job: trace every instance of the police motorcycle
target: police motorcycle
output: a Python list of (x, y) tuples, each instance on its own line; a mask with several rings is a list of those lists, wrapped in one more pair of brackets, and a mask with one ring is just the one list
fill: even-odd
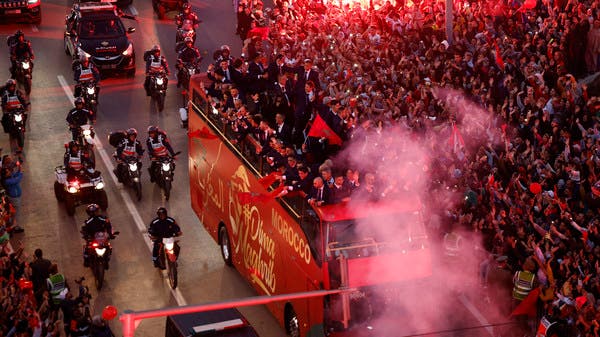
[(27, 115), (25, 110), (22, 106), (18, 108), (12, 109), (7, 112), (5, 121), (6, 125), (6, 131), (9, 135), (10, 139), (16, 141), (17, 147), (21, 150), (24, 146), (24, 137), (26, 129), (25, 124), (27, 119)]
[(93, 167), (83, 167), (76, 175), (72, 176), (67, 175), (67, 169), (63, 166), (59, 166), (55, 168), (56, 180), (54, 184), (54, 190), (56, 199), (60, 202), (64, 202), (67, 214), (71, 216), (75, 214), (76, 207), (81, 204), (94, 203), (98, 204), (102, 210), (108, 209), (108, 200), (104, 182), (100, 171), (96, 171)]
[(93, 126), (89, 124), (85, 124), (78, 127), (78, 135), (75, 140), (79, 145), (83, 153), (94, 161), (95, 157), (94, 151), (94, 144), (95, 132)]
[(80, 81), (78, 84), (81, 90), (81, 96), (84, 100), (85, 104), (85, 108), (91, 112), (93, 117), (92, 117), (95, 122), (97, 112), (98, 98), (98, 87), (96, 81), (92, 80), (86, 80), (84, 81)]
[(175, 166), (175, 156), (181, 153), (181, 151), (177, 151), (174, 156), (164, 156), (159, 158), (153, 159), (158, 161), (157, 165), (155, 166), (155, 170), (152, 174), (157, 185), (163, 190), (166, 201), (170, 199), (170, 191), (171, 191), (174, 174)]
[[(86, 241), (84, 254), (87, 255), (87, 260), (90, 268), (95, 278), (95, 284), (98, 291), (102, 288), (104, 280), (105, 270), (108, 269), (108, 265), (112, 251), (112, 247), (110, 243), (111, 237), (107, 232), (99, 232), (94, 234), (94, 239), (83, 237)], [(117, 231), (113, 233), (113, 238), (121, 233)], [(80, 234), (84, 235), (83, 230)]]
[(141, 164), (136, 156), (126, 156), (123, 162), (125, 169), (120, 172), (120, 179), (124, 185), (128, 186), (133, 188), (136, 194), (137, 200), (140, 201), (142, 197), (141, 170)]
[(151, 99), (156, 102), (158, 111), (160, 112), (164, 109), (165, 99), (167, 87), (167, 77), (165, 71), (160, 71), (156, 72), (150, 72), (150, 91)]
[(192, 39), (195, 44), (196, 38), (196, 30), (194, 27), (194, 23), (192, 20), (186, 19), (182, 21), (181, 27), (177, 27), (176, 36), (176, 52), (178, 52), (178, 50), (180, 43), (184, 41), (186, 37), (188, 37), (192, 38)]
[[(178, 284), (178, 280), (177, 261), (179, 256), (180, 250), (179, 241), (174, 236), (169, 238), (163, 238), (161, 243), (160, 243), (158, 260), (159, 266), (162, 270), (166, 269), (170, 285), (172, 289), (176, 289)], [(154, 239), (152, 235), (149, 233), (150, 238)]]
[(32, 82), (32, 63), (30, 58), (24, 58), (16, 61), (16, 65), (17, 64), (15, 76), (18, 83), (21, 83), (27, 95), (31, 94)]

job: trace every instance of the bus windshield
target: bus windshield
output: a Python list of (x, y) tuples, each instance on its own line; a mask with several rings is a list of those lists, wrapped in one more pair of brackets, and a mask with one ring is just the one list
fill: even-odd
[(374, 217), (363, 219), (344, 220), (326, 223), (326, 253), (328, 258), (335, 257), (342, 252), (349, 258), (361, 256), (377, 255), (385, 253), (422, 248), (427, 237), (419, 212), (396, 214), (392, 220), (388, 217)]

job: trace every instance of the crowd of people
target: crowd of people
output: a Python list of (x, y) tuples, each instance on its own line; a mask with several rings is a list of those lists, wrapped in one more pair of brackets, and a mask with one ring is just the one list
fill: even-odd
[[(600, 175), (600, 127), (598, 123), (600, 99), (581, 79), (600, 70), (600, 10), (596, 1), (559, 0), (482, 2), (454, 1), (453, 38), (446, 38), (445, 1), (370, 1), (367, 6), (338, 1), (276, 0), (274, 8), (266, 10), (260, 0), (238, 1), (238, 33), (244, 43), (241, 57), (232, 56), (227, 45), (215, 53), (215, 63), (209, 66), (207, 92), (214, 109), (231, 128), (233, 143), (243, 142), (250, 134), (256, 141), (256, 152), (289, 190), (304, 190), (307, 199), (317, 206), (329, 203), (346, 202), (359, 196), (378, 201), (406, 188), (415, 175), (381, 169), (385, 163), (402, 157), (406, 151), (396, 139), (405, 137), (422, 148), (426, 154), (415, 161), (428, 175), (423, 187), (429, 224), (439, 238), (463, 231), (479, 233), (488, 255), (481, 264), (481, 286), (499, 285), (504, 291), (493, 293), (513, 302), (506, 315), (534, 293), (535, 324), (562, 331), (559, 335), (596, 336), (600, 331)], [(360, 142), (362, 160), (349, 160), (344, 151)], [(509, 276), (501, 285), (495, 269), (504, 269)]]

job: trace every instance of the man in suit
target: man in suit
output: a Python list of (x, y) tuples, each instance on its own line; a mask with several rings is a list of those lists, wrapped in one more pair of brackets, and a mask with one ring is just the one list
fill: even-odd
[(351, 188), (350, 184), (346, 181), (343, 172), (335, 173), (334, 183), (331, 188), (332, 199), (332, 203), (336, 204), (337, 203), (346, 202), (350, 200)]
[(230, 90), (230, 95), (229, 95), (225, 104), (225, 109), (229, 109), (230, 108), (235, 110), (239, 109), (240, 106), (246, 104), (246, 100), (244, 96), (242, 95), (237, 87), (231, 87)]
[(285, 64), (285, 56), (282, 54), (278, 54), (275, 59), (275, 60), (270, 63), (268, 67), (269, 81), (271, 86), (277, 86), (278, 82), (274, 82), (282, 75), (285, 75), (286, 73), (287, 68)]
[(330, 204), (331, 196), (329, 187), (326, 185), (321, 177), (317, 177), (313, 179), (313, 186), (307, 198), (309, 204), (315, 206), (321, 206), (325, 205)]
[(297, 181), (285, 180), (290, 183), (290, 190), (295, 191), (299, 191), (302, 196), (304, 197), (309, 195), (311, 191), (314, 178), (311, 173), (309, 168), (305, 166), (298, 167), (298, 175), (299, 179)]
[(224, 83), (229, 83), (229, 84), (233, 83), (233, 67), (229, 64), (229, 60), (225, 59), (224, 59), (219, 62), (218, 66), (219, 67), (215, 69), (215, 73), (221, 75), (223, 84)]
[(242, 93), (247, 92), (247, 73), (243, 66), (244, 66), (243, 59), (238, 58), (233, 61), (232, 67), (230, 70), (231, 80), (234, 85), (239, 88)]
[(294, 143), (299, 149), (304, 140), (304, 131), (308, 122), (312, 117), (314, 107), (318, 106), (317, 92), (315, 90), (315, 85), (312, 81), (308, 81), (304, 86), (304, 90), (302, 93), (298, 93), (296, 99), (296, 104), (294, 114), (294, 133), (293, 135)]
[(275, 114), (279, 113), (283, 115), (288, 119), (291, 120), (293, 110), (292, 105), (294, 97), (293, 92), (293, 84), (284, 73), (283, 75), (278, 75), (278, 79), (270, 91), (270, 99), (271, 97), (270, 105), (271, 111), (272, 109)]
[(291, 144), (292, 140), (292, 126), (288, 123), (286, 123), (284, 114), (278, 113), (275, 117), (275, 131), (277, 138), (281, 140), (285, 144)]
[(318, 71), (313, 69), (313, 61), (310, 59), (305, 59), (303, 65), (291, 68), (286, 68), (286, 72), (291, 72), (297, 75), (297, 80), (295, 88), (295, 91), (300, 93), (304, 90), (304, 85), (310, 81), (314, 84), (318, 91), (322, 90), (321, 89), (320, 84), (319, 75)]
[(265, 59), (263, 55), (258, 52), (254, 57), (252, 62), (248, 65), (249, 90), (256, 92), (262, 92), (266, 90), (267, 86), (268, 76), (269, 76), (266, 68), (264, 64)]

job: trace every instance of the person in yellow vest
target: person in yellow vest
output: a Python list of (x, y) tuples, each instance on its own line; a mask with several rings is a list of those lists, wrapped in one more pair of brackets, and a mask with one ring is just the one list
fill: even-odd
[(69, 291), (67, 281), (64, 275), (58, 272), (58, 267), (56, 263), (53, 263), (50, 268), (50, 277), (46, 280), (48, 292), (49, 292), (52, 302), (53, 307), (58, 307), (63, 300), (65, 299), (68, 292)]
[(538, 281), (534, 272), (535, 270), (535, 263), (533, 259), (529, 256), (523, 264), (523, 270), (518, 271), (514, 273), (513, 280), (513, 290), (512, 294), (513, 304), (514, 309), (520, 302), (526, 298), (530, 291), (538, 286)]

